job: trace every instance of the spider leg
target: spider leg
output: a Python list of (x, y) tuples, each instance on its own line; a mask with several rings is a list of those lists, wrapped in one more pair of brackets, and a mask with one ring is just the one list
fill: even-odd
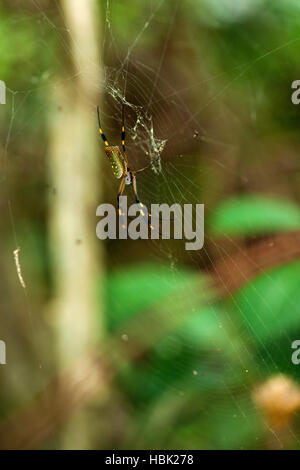
[(124, 155), (126, 166), (126, 170), (128, 167), (128, 161), (125, 144), (125, 118), (124, 105), (122, 102), (122, 123), (121, 138), (121, 142)]
[(119, 189), (117, 197), (118, 211), (118, 213), (121, 215), (125, 215), (123, 214), (122, 214), (119, 205), (120, 207), (120, 198), (122, 195), (124, 191), (125, 187), (125, 180), (123, 176), (121, 182)]
[(98, 122), (99, 132), (103, 140), (106, 147), (110, 146), (109, 145), (108, 141), (101, 127), (100, 119), (99, 106), (97, 106), (97, 110)]
[[(144, 216), (145, 216), (145, 214), (143, 210), (144, 205), (143, 204), (140, 200), (138, 196), (137, 189), (137, 179), (134, 173), (132, 176), (132, 184), (136, 202), (141, 208), (141, 215)], [(147, 215), (148, 223), (148, 227), (152, 230), (154, 229), (150, 223), (151, 213), (148, 212), (148, 217)]]
[(132, 174), (132, 184), (135, 197), (136, 203), (142, 206), (143, 208), (143, 204), (140, 201), (139, 196), (138, 198), (137, 187), (137, 179), (135, 175), (136, 174)]
[[(136, 202), (141, 208), (141, 215), (146, 217), (145, 213), (143, 210), (144, 205), (140, 200), (138, 196), (137, 189), (137, 179), (134, 173), (132, 176), (132, 184)], [(155, 233), (159, 236), (162, 236), (162, 234), (159, 229), (157, 232), (152, 225), (150, 221), (152, 216), (150, 212), (149, 211), (147, 217), (148, 221), (147, 224), (151, 231)], [(175, 238), (171, 236), (170, 239), (174, 239)], [(170, 218), (170, 220), (175, 220), (172, 218)]]

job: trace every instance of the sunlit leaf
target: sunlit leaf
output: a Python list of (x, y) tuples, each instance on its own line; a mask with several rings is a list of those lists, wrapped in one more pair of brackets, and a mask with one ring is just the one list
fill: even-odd
[(256, 195), (248, 195), (241, 197), (235, 197), (227, 200), (220, 204), (215, 210), (209, 223), (211, 233), (222, 236), (229, 235), (255, 235), (279, 232), (285, 230), (300, 229), (300, 210), (296, 206), (289, 202), (270, 199)]

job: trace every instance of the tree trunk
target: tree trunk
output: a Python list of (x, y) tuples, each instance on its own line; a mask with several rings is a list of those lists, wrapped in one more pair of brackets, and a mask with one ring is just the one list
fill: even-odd
[[(55, 344), (59, 368), (64, 368), (70, 363), (86, 355), (94, 346), (102, 331), (102, 309), (100, 288), (103, 271), (103, 260), (100, 243), (95, 234), (96, 220), (95, 211), (100, 201), (99, 164), (101, 160), (99, 153), (96, 112), (102, 78), (98, 35), (99, 27), (95, 22), (99, 15), (96, 11), (96, 0), (88, 0), (77, 2), (70, 0), (62, 0), (62, 6), (68, 32), (73, 70), (69, 73), (75, 77), (69, 80), (58, 78), (52, 97), (52, 110), (50, 118), (50, 133), (49, 142), (50, 148), (49, 161), (51, 186), (50, 197), (50, 242), (52, 253), (52, 273), (55, 289), (55, 299), (52, 305), (55, 328)], [(82, 410), (73, 417), (65, 428), (62, 435), (62, 448), (89, 448), (91, 444), (87, 410)]]

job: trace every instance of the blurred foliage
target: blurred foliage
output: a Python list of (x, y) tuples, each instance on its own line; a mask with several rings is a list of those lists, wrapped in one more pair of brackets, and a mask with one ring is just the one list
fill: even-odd
[[(187, 318), (180, 326), (160, 340), (140, 363), (126, 366), (122, 372), (117, 386), (123, 388), (136, 412), (136, 418), (140, 425), (136, 438), (142, 447), (146, 447), (157, 448), (161, 446), (168, 448), (241, 448), (247, 441), (247, 447), (256, 448), (263, 438), (265, 432), (255, 408), (247, 396), (248, 387), (279, 371), (298, 378), (297, 368), (291, 363), (291, 343), (300, 333), (298, 314), (300, 299), (298, 285), (300, 270), (299, 261), (265, 273), (247, 285), (237, 294), (229, 299), (187, 311)], [(177, 271), (170, 286), (170, 274), (159, 266), (151, 267), (132, 268), (130, 272), (119, 272), (109, 278), (107, 316), (113, 330), (123, 325), (125, 341), (135, 341), (134, 337), (127, 337), (123, 314), (140, 315), (141, 308), (149, 308), (149, 302), (158, 302), (164, 291), (172, 303), (172, 288), (177, 289), (187, 274)], [(157, 422), (157, 426), (163, 426), (170, 418), (175, 420), (173, 426), (155, 438), (152, 434), (152, 424), (149, 431), (144, 429), (145, 420)], [(181, 435), (182, 429), (187, 426), (186, 421), (190, 421), (188, 434)], [(142, 302), (148, 293), (148, 301)], [(151, 299), (150, 292), (157, 293)], [(184, 305), (189, 304), (185, 299)]]
[(237, 198), (233, 198), (225, 201), (216, 209), (210, 222), (212, 233), (216, 235), (241, 235), (248, 236), (274, 233), (286, 230), (296, 230), (300, 228), (300, 211), (298, 207), (288, 202), (277, 201), (253, 195), (248, 195)]

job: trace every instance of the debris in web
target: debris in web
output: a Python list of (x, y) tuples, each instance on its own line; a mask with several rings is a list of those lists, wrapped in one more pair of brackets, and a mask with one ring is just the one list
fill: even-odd
[(131, 142), (145, 154), (152, 169), (155, 173), (159, 173), (161, 170), (161, 155), (167, 142), (167, 139), (158, 138), (154, 130), (152, 115), (145, 111), (145, 108), (141, 105), (136, 105), (128, 100), (122, 91), (122, 88), (117, 85), (115, 77), (116, 77), (116, 71), (106, 69), (106, 75), (107, 79), (106, 84), (106, 91), (113, 99), (117, 104), (120, 110), (122, 104), (131, 109), (135, 118), (133, 124), (129, 125), (128, 119), (126, 122), (126, 133), (131, 137)]

